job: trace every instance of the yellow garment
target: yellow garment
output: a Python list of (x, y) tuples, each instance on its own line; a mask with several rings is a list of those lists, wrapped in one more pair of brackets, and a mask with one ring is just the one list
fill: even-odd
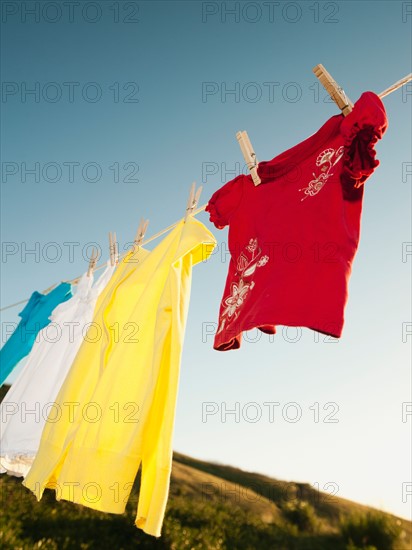
[[(190, 216), (186, 222), (181, 221), (151, 253), (141, 248), (133, 257), (129, 254), (119, 266), (96, 306), (93, 323), (78, 353), (56, 400), (61, 416), (55, 421), (58, 415), (55, 410), (49, 413), (37, 456), (24, 482), (40, 499), (45, 488), (55, 488), (57, 498), (72, 501), (103, 512), (123, 513), (138, 469), (142, 463), (141, 487), (135, 525), (154, 537), (160, 535), (167, 500), (172, 461), (172, 441), (182, 347), (190, 295), (192, 266), (207, 259), (216, 245), (215, 238), (203, 224)], [(97, 339), (97, 326), (101, 326), (101, 334)]]

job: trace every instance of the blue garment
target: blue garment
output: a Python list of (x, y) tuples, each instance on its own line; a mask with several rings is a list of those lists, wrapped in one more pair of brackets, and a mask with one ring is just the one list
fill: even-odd
[(0, 387), (5, 380), (22, 358), (28, 355), (32, 348), (38, 334), (40, 330), (47, 326), (50, 322), (49, 317), (56, 306), (72, 297), (71, 289), (71, 285), (67, 283), (61, 283), (50, 292), (46, 294), (42, 294), (36, 291), (32, 294), (28, 302), (24, 308), (19, 314), (22, 319), (16, 329), (7, 341), (0, 351)]

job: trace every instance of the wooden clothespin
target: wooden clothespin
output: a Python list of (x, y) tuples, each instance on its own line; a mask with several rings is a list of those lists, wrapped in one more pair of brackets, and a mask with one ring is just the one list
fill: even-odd
[(114, 257), (115, 265), (117, 265), (119, 261), (119, 256), (118, 243), (116, 233), (116, 232), (113, 233)]
[[(314, 73), (326, 90), (345, 116), (350, 113), (353, 108), (353, 104), (346, 95), (342, 88), (335, 82), (323, 65), (320, 64), (313, 68)], [(412, 80), (412, 73), (411, 73), (398, 81), (377, 95), (382, 99), (403, 86)]]
[(198, 203), (202, 190), (202, 186), (201, 186), (196, 190), (196, 184), (194, 181), (191, 186), (188, 200), (185, 215), (184, 221), (186, 222), (187, 219), (189, 215), (191, 215), (193, 211), (196, 207)]
[(148, 227), (149, 220), (144, 220), (144, 218), (141, 218), (134, 240), (134, 250), (141, 246), (142, 243)]
[(256, 186), (260, 184), (261, 182), (257, 172), (258, 164), (257, 158), (252, 146), (250, 140), (246, 131), (240, 131), (235, 135), (238, 141), (244, 158), (249, 170), (253, 181)]
[(109, 231), (109, 244), (110, 262), (111, 266), (117, 265), (118, 263), (118, 245), (115, 231), (113, 234)]
[(90, 277), (94, 270), (97, 262), (98, 256), (98, 251), (93, 246), (92, 255), (90, 259), (89, 264), (87, 275), (89, 277)]
[(342, 112), (345, 117), (352, 111), (354, 105), (346, 95), (344, 91), (336, 82), (322, 64), (320, 64), (313, 68), (313, 72), (320, 82), (324, 87), (332, 99), (337, 105)]

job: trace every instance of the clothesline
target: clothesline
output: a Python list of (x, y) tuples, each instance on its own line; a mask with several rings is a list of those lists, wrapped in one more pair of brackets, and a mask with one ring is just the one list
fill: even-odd
[[(411, 73), (398, 81), (377, 95), (381, 99), (403, 86), (412, 80), (412, 73)], [(145, 241), (140, 244), (145, 245), (157, 238), (161, 236), (170, 230), (177, 226), (181, 219), (162, 230)], [(1, 308), (0, 311), (4, 311), (5, 310), (27, 302), (28, 298), (27, 299), (20, 301), (5, 307)], [(193, 211), (191, 215), (195, 215), (206, 209), (206, 203)], [(59, 283), (55, 283), (44, 291), (43, 290), (43, 295), (50, 291)], [(76, 283), (80, 276), (66, 282), (73, 284), (77, 284)], [(93, 269), (96, 271), (103, 268), (107, 264), (102, 264)], [(126, 256), (128, 252), (126, 252), (118, 257), (120, 259)]]
[[(145, 240), (141, 244), (142, 246), (147, 244), (159, 237), (163, 235), (178, 225), (183, 218), (182, 218), (157, 233), (151, 237)], [(10, 305), (4, 307), (0, 309), (2, 311), (12, 308), (27, 302), (28, 298)], [(196, 215), (201, 212), (205, 210), (207, 203), (192, 211), (191, 215)], [(41, 293), (46, 294), (54, 288), (59, 283), (55, 283)], [(105, 267), (107, 263), (103, 263), (95, 267), (94, 272)], [(79, 276), (65, 282), (73, 284), (81, 277)], [(125, 257), (130, 251), (128, 251), (118, 256), (119, 260)]]
[[(142, 246), (147, 244), (159, 237), (163, 235), (178, 225), (183, 218), (180, 219), (169, 226), (160, 231), (148, 239), (144, 240), (141, 244)], [(191, 215), (195, 215), (206, 209), (207, 203), (194, 210)], [(101, 264), (93, 270), (96, 271), (103, 268), (107, 264), (103, 263), (105, 264)], [(130, 251), (127, 251), (119, 256), (119, 260), (125, 257)], [(66, 282), (72, 283), (80, 277), (77, 277)]]
[[(1, 308), (0, 311), (4, 311), (5, 310), (16, 306), (27, 302), (28, 300), (28, 298), (23, 300), (5, 307)], [(47, 294), (50, 291), (57, 286), (57, 283), (55, 283), (42, 292), (43, 294)]]
[(385, 97), (391, 93), (395, 91), (406, 84), (412, 80), (412, 73), (409, 74), (395, 83), (379, 94), (378, 95), (380, 99), (384, 98)]

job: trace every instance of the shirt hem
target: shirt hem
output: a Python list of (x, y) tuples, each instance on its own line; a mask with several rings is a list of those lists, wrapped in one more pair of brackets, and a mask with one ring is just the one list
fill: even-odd
[[(277, 325), (293, 327), (299, 327), (306, 328), (337, 339), (341, 337), (343, 325), (343, 322), (329, 321), (323, 323), (303, 322), (298, 322), (291, 320), (286, 320), (282, 319), (275, 321), (266, 321), (263, 323), (259, 323), (253, 322), (245, 324), (230, 338), (224, 337), (215, 337), (213, 348), (217, 351), (227, 351), (233, 349), (239, 349), (241, 345), (241, 338), (243, 332), (257, 328), (262, 332), (266, 334), (275, 334)], [(274, 330), (270, 330), (272, 326)]]

